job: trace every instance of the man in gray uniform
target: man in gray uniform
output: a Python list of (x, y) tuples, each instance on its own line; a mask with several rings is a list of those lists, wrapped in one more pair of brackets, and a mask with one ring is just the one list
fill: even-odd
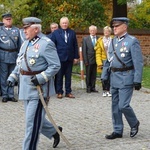
[[(39, 137), (40, 132), (41, 133), (50, 139), (53, 137), (54, 141), (53, 147), (55, 148), (59, 144), (60, 138), (59, 134), (56, 131), (54, 127), (45, 117), (45, 111), (40, 100), (39, 94), (36, 87), (38, 85), (40, 85), (42, 90), (43, 96), (46, 102), (48, 102), (50, 96), (56, 93), (55, 92), (53, 77), (59, 71), (60, 67), (60, 63), (59, 58), (57, 54), (56, 48), (53, 42), (43, 34), (41, 32), (41, 20), (35, 17), (28, 17), (23, 19), (24, 28), (24, 32), (26, 37), (26, 39), (22, 45), (17, 59), (17, 64), (15, 68), (8, 78), (7, 83), (9, 86), (13, 86), (16, 81), (18, 81), (18, 76), (20, 84), (19, 89), (19, 99), (24, 101), (25, 106), (26, 122), (25, 138), (24, 139), (23, 150), (36, 150)], [(59, 127), (60, 131), (62, 131), (62, 127)]]
[(25, 41), (25, 36), (24, 29), (23, 28), (19, 30), (20, 32), (21, 44)]
[[(0, 29), (1, 31), (1, 26), (5, 25), (4, 24), (3, 22), (0, 22)], [(2, 96), (1, 85), (0, 86), (0, 96)]]
[(107, 79), (110, 77), (111, 84), (112, 102), (112, 114), (113, 128), (114, 130), (112, 134), (108, 135), (106, 135), (106, 139), (109, 139), (122, 138), (123, 132), (123, 122), (122, 115), (123, 113), (131, 129), (130, 133), (130, 137), (134, 137), (138, 132), (139, 125), (140, 123), (137, 118), (130, 104), (133, 92), (133, 89), (138, 90), (140, 90), (141, 86), (142, 77), (143, 65), (143, 61), (141, 49), (139, 42), (136, 38), (132, 36), (127, 33), (127, 30), (129, 19), (125, 17), (120, 17), (118, 18), (113, 18), (112, 21), (112, 25), (114, 29), (114, 34), (115, 36), (111, 43), (108, 51), (109, 55), (108, 61), (106, 61), (103, 70), (101, 77), (103, 84), (107, 83)]
[(2, 15), (4, 25), (1, 27), (0, 34), (0, 64), (1, 62), (0, 68), (0, 72), (1, 84), (2, 98), (3, 96), (2, 102), (6, 102), (9, 100), (14, 102), (18, 102), (17, 101), (14, 97), (14, 87), (8, 87), (6, 83), (8, 77), (14, 68), (16, 64), (16, 61), (17, 55), (19, 51), (21, 44), (20, 36), (19, 31), (19, 29), (11, 25), (13, 21), (12, 16), (10, 13), (7, 13)]

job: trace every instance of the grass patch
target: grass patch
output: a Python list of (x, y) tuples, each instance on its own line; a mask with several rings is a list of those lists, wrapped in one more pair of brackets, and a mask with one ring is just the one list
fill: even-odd
[[(142, 87), (149, 88), (150, 90), (150, 66), (144, 66), (143, 71), (142, 85)], [(76, 73), (80, 75), (80, 65), (78, 64), (79, 65), (74, 65), (73, 68), (73, 73)], [(98, 79), (100, 76), (99, 72), (97, 75)], [(79, 79), (80, 81), (80, 77), (76, 77)], [(85, 71), (85, 66), (84, 68), (84, 73)]]
[(148, 88), (150, 89), (150, 66), (144, 66), (143, 71), (142, 85), (143, 87)]

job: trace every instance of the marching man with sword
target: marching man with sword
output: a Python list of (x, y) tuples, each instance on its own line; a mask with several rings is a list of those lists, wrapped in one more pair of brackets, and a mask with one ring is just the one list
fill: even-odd
[(17, 64), (15, 68), (8, 78), (7, 83), (10, 86), (14, 86), (15, 82), (19, 80), (19, 99), (24, 100), (25, 110), (25, 117), (26, 123), (25, 136), (23, 144), (23, 150), (36, 150), (39, 137), (40, 133), (44, 134), (48, 139), (54, 138), (53, 148), (56, 148), (60, 141), (60, 137), (58, 133), (61, 131), (62, 133), (62, 127), (54, 128), (54, 125), (48, 121), (45, 117), (45, 111), (40, 98), (37, 88), (37, 86), (41, 88), (44, 101), (47, 103), (51, 95), (55, 94), (55, 91), (53, 79), (54, 75), (59, 71), (60, 67), (60, 63), (54, 43), (48, 38), (43, 34), (41, 32), (41, 20), (35, 17), (28, 17), (23, 19), (23, 26), (26, 39), (23, 44), (18, 55)]

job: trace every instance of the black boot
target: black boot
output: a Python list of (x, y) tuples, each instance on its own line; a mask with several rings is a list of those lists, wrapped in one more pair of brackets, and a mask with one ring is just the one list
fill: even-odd
[(108, 135), (105, 136), (106, 139), (111, 139), (122, 138), (122, 134), (117, 133), (113, 132), (112, 134)]
[[(60, 141), (60, 136), (57, 131), (53, 136), (54, 138), (53, 148), (56, 148)], [(58, 128), (62, 133), (62, 127), (58, 127)]]
[(6, 103), (8, 100), (9, 99), (4, 97), (2, 100), (2, 102)]
[(139, 127), (140, 123), (139, 120), (135, 126), (131, 128), (130, 135), (130, 137), (134, 137), (138, 132)]

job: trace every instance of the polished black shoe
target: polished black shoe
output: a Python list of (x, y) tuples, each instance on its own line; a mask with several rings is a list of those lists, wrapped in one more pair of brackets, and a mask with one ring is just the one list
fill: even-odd
[(2, 96), (2, 93), (0, 89), (0, 96)]
[(122, 138), (122, 134), (120, 134), (113, 132), (112, 134), (108, 135), (105, 136), (106, 139), (111, 139)]
[(13, 97), (14, 98), (9, 98), (9, 101), (16, 102), (18, 102), (18, 100)]
[[(53, 136), (54, 138), (53, 148), (56, 148), (60, 141), (60, 136), (57, 131)], [(58, 128), (62, 133), (63, 128), (62, 130), (62, 127), (58, 127)]]
[(86, 92), (89, 93), (91, 93), (91, 89), (87, 88)]
[(97, 93), (99, 92), (95, 89), (91, 90), (91, 92), (93, 92)]
[(134, 137), (138, 132), (138, 128), (139, 128), (140, 123), (139, 120), (135, 126), (131, 128), (130, 135), (130, 137)]
[(90, 93), (91, 93), (91, 90), (88, 90), (85, 92)]
[(3, 97), (2, 102), (6, 103), (8, 100), (8, 98), (4, 98)]

